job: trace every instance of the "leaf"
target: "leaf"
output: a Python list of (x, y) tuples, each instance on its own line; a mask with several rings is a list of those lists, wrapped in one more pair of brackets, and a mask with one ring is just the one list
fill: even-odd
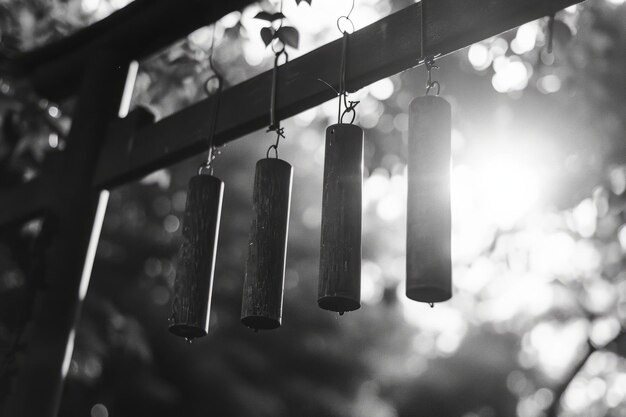
[(261, 29), (260, 34), (262, 39), (266, 46), (268, 46), (271, 42), (275, 35), (273, 29), (269, 27), (266, 27)]
[(299, 33), (297, 29), (293, 27), (287, 26), (283, 26), (277, 30), (275, 37), (282, 41), (286, 45), (290, 46), (297, 49), (299, 44)]
[(296, 0), (296, 4), (298, 5), (303, 1), (309, 4), (310, 6), (312, 2), (312, 0)]
[(263, 11), (261, 11), (254, 17), (257, 19), (265, 20), (271, 22), (281, 19), (285, 18), (284, 14), (280, 12), (275, 13), (271, 13)]

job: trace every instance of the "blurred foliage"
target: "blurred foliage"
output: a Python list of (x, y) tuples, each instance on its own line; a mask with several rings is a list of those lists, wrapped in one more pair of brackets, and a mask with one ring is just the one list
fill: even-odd
[[(546, 52), (546, 20), (533, 22), (438, 60), (442, 93), (454, 106), (452, 178), (455, 296), (450, 302), (431, 308), (407, 300), (403, 295), (407, 109), (411, 98), (424, 94), (425, 70), (413, 70), (378, 82), (354, 94), (360, 102), (357, 121), (366, 131), (364, 195), (363, 308), (340, 318), (316, 308), (316, 296), (324, 130), (337, 114), (335, 100), (284, 122), (287, 139), (280, 144), (281, 157), (295, 165), (285, 292), (284, 325), (280, 330), (255, 334), (238, 323), (251, 204), (253, 166), (274, 139), (259, 132), (225, 146), (215, 162), (215, 172), (226, 184), (209, 336), (190, 344), (166, 333), (187, 183), (201, 162), (202, 156), (153, 173), (140, 181), (112, 190), (93, 275), (77, 337), (61, 411), (62, 416), (344, 416), (375, 417), (424, 415), (476, 417), (515, 416), (624, 416), (626, 412), (626, 290), (624, 260), (626, 249), (625, 55), (626, 47), (626, 5), (616, 0), (594, 0), (556, 14), (553, 55)], [(215, 44), (214, 61), (231, 86), (270, 68), (274, 58), (257, 35), (264, 23), (253, 18), (261, 9), (275, 10), (276, 4), (265, 2), (226, 16), (215, 27), (203, 28), (140, 65), (133, 104), (147, 106), (162, 118), (203, 98), (211, 43)], [(46, 162), (62, 149), (72, 103), (50, 103), (3, 78), (2, 82), (0, 160), (2, 185), (16, 184), (44, 172)], [(40, 45), (85, 26), (123, 5), (121, 1), (0, 1), (3, 55)], [(28, 320), (29, 301), (41, 288), (33, 260), (40, 223), (2, 231), (0, 250), (0, 344), (3, 353), (17, 352), (28, 337), (16, 338)], [(287, 1), (284, 12), (300, 33), (300, 47), (291, 58), (340, 37), (334, 21), (350, 4)], [(352, 16), (357, 28), (410, 4), (405, 1), (359, 0)], [(7, 394), (15, 364), (10, 354), (4, 364), (0, 395)]]

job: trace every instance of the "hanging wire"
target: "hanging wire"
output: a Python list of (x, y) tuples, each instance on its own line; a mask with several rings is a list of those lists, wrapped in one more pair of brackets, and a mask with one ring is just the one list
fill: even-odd
[(270, 132), (272, 131), (276, 133), (276, 142), (268, 148), (265, 157), (270, 158), (270, 152), (274, 149), (274, 155), (278, 160), (278, 147), (281, 138), (285, 138), (284, 131), (284, 127), (280, 127), (280, 121), (277, 117), (276, 107), (277, 105), (278, 83), (279, 60), (282, 54), (285, 56), (285, 63), (288, 62), (288, 55), (283, 46), (281, 50), (275, 52), (274, 66), (272, 76), (271, 98), (270, 105), (270, 124), (266, 132)]
[[(355, 6), (355, 1), (352, 0), (352, 5), (347, 15), (341, 16), (337, 19), (337, 28), (343, 34), (342, 47), (342, 54), (340, 68), (339, 87), (338, 96), (339, 94), (338, 107), (338, 124), (342, 124), (345, 116), (349, 114), (351, 115), (350, 125), (354, 122), (356, 117), (356, 107), (359, 103), (359, 101), (351, 101), (347, 99), (348, 94), (346, 86), (347, 55), (349, 35), (354, 31), (354, 24), (350, 18), (350, 16)], [(351, 32), (341, 29), (341, 22), (343, 18), (346, 22), (350, 24)], [(344, 109), (342, 113), (342, 101)]]
[(421, 0), (420, 3), (421, 8), (420, 11), (420, 28), (421, 32), (420, 43), (420, 61), (426, 61), (425, 56), (425, 40), (426, 36), (425, 17), (426, 8), (425, 5), (426, 0)]
[(547, 49), (547, 53), (549, 54), (553, 54), (553, 45), (555, 17), (555, 13), (554, 12), (550, 14), (548, 22), (548, 34)]
[(427, 69), (428, 75), (426, 86), (426, 96), (428, 96), (431, 90), (436, 87), (435, 95), (438, 96), (440, 93), (440, 83), (437, 81), (433, 81), (432, 76), (432, 71), (440, 68), (435, 64), (435, 60), (433, 56), (426, 57), (425, 64)]
[[(214, 24), (210, 52), (208, 60), (209, 64), (209, 67), (213, 74), (207, 80), (204, 85), (204, 88), (207, 96), (215, 95), (214, 99), (215, 103), (213, 107), (213, 113), (209, 130), (208, 141), (209, 149), (206, 161), (199, 167), (198, 174), (202, 175), (204, 171), (208, 171), (208, 175), (213, 175), (213, 170), (212, 163), (217, 155), (213, 143), (216, 129), (222, 89), (223, 85), (223, 78), (219, 71), (215, 67), (213, 59), (215, 36), (215, 26)], [(213, 81), (217, 81), (217, 89), (212, 92), (209, 86)]]
[[(276, 141), (267, 149), (266, 156), (268, 159), (272, 150), (274, 151), (274, 157), (278, 160), (278, 148), (281, 137), (285, 139), (284, 128), (280, 126), (280, 121), (277, 116), (276, 105), (277, 107), (278, 83), (279, 61), (281, 56), (285, 56), (285, 64), (288, 62), (289, 58), (285, 48), (285, 44), (281, 42), (281, 48), (277, 50), (272, 43), (271, 48), (275, 55), (274, 64), (272, 75), (272, 81), (270, 103), (270, 123), (267, 132), (271, 132), (272, 131), (276, 133)], [(283, 1), (281, 0), (280, 5), (280, 11), (282, 14), (283, 5)], [(283, 19), (281, 19), (279, 27), (282, 27)]]
[(426, 7), (427, 0), (421, 0), (421, 12), (420, 17), (421, 21), (420, 56), (420, 60), (424, 62), (428, 73), (428, 79), (426, 85), (426, 95), (427, 97), (433, 88), (436, 88), (435, 95), (439, 96), (441, 87), (439, 82), (432, 79), (432, 71), (440, 68), (435, 63), (435, 56), (431, 55), (425, 56), (425, 43), (427, 35), (426, 30), (425, 17), (427, 8)]

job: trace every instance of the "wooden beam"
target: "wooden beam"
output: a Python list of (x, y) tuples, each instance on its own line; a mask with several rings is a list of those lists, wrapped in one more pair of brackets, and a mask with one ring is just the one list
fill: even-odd
[[(144, 109), (137, 109), (124, 119), (114, 121), (109, 125), (106, 142), (98, 161), (93, 186), (101, 188), (123, 184), (203, 151), (207, 148), (206, 136), (210, 126), (209, 115), (213, 113), (214, 99), (208, 98), (154, 124)], [(426, 21), (427, 37), (424, 43), (426, 54), (447, 54), (558, 10), (582, 2), (578, 0), (517, 0), (513, 2), (502, 0), (438, 0), (430, 4)], [(349, 46), (347, 84), (349, 90), (353, 91), (378, 80), (418, 65), (420, 61), (421, 23), (421, 3), (416, 3), (352, 34)], [(341, 52), (341, 43), (338, 39), (280, 67), (278, 106), (278, 116), (286, 118), (334, 98), (333, 91), (316, 79), (320, 78), (334, 85), (338, 85), (338, 64)], [(216, 131), (216, 144), (221, 145), (266, 126), (269, 122), (270, 70), (223, 92)], [(5, 208), (0, 214), (0, 225), (10, 221), (20, 208)], [(25, 211), (32, 212), (36, 207), (23, 207)], [(1, 194), (0, 201), (12, 201)]]
[[(98, 163), (94, 185), (98, 187), (117, 185), (143, 176), (154, 170), (164, 167), (207, 149), (207, 135), (211, 121), (207, 115), (213, 114), (214, 98), (208, 98), (158, 122), (135, 131), (118, 127), (110, 129), (103, 156)], [(580, 2), (580, 0), (498, 0), (430, 0), (425, 18), (426, 38), (424, 42), (425, 54), (444, 55)], [(350, 36), (347, 61), (347, 87), (351, 92), (374, 82), (415, 66), (420, 62), (421, 24), (422, 3), (416, 3), (369, 26), (357, 31)], [(283, 120), (335, 97), (331, 89), (320, 82), (318, 77), (337, 87), (339, 75), (338, 70), (341, 54), (341, 39), (319, 48), (280, 67), (277, 114)], [(268, 125), (271, 78), (270, 70), (222, 92), (216, 131), (215, 144), (221, 145)]]
[(217, 20), (225, 15), (255, 2), (255, 0), (239, 0), (217, 1), (195, 0), (136, 0), (127, 6), (104, 19), (65, 38), (37, 49), (20, 54), (1, 63), (2, 71), (7, 72), (18, 78), (29, 78), (39, 94), (53, 100), (62, 100), (74, 94), (80, 85), (80, 81), (85, 69), (85, 63), (94, 50), (112, 49), (121, 57), (128, 60), (138, 60), (156, 52), (201, 27)]
[[(49, 247), (45, 250), (43, 282), (45, 286), (36, 297), (25, 350), (20, 357), (20, 362), (11, 394), (7, 402), (8, 415), (26, 417), (55, 417), (58, 411), (64, 379), (68, 370), (73, 348), (73, 340), (81, 306), (86, 293), (108, 195), (107, 191), (98, 192), (91, 186), (95, 167), (105, 136), (105, 127), (117, 116), (126, 80), (129, 63), (119, 59), (114, 51), (97, 51), (88, 62), (88, 70), (83, 80), (74, 115), (66, 149), (52, 188), (55, 197), (53, 204), (54, 218), (45, 218), (42, 233), (54, 236)], [(33, 400), (34, 392), (37, 398)]]

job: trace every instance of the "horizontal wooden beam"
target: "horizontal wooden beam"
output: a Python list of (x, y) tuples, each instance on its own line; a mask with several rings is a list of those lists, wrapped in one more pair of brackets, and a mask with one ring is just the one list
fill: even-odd
[[(116, 186), (177, 162), (207, 149), (207, 135), (215, 99), (208, 98), (156, 123), (143, 109), (134, 110), (127, 118), (115, 121), (108, 128), (107, 139), (97, 165), (94, 186), (100, 188)], [(576, 0), (518, 0), (514, 2), (503, 0), (431, 0), (425, 20), (427, 37), (424, 44), (426, 54), (447, 54), (582, 1)], [(353, 91), (381, 79), (418, 65), (420, 61), (421, 25), (422, 3), (416, 3), (350, 35), (347, 69), (347, 88)], [(317, 79), (321, 79), (338, 86), (338, 65), (341, 55), (341, 41), (338, 40), (317, 49), (280, 67), (278, 103), (278, 116), (283, 119), (318, 105), (334, 97), (334, 93)], [(221, 145), (268, 125), (271, 70), (222, 92), (215, 143)], [(33, 185), (23, 185), (31, 191), (5, 190), (0, 192), (0, 226), (17, 218), (23, 219), (25, 213), (35, 213), (45, 206), (46, 197), (36, 195), (43, 187)]]
[(10, 73), (16, 78), (29, 78), (38, 94), (53, 100), (63, 100), (76, 92), (89, 57), (95, 51), (110, 49), (126, 60), (138, 60), (150, 55), (180, 39), (198, 28), (211, 23), (225, 15), (255, 2), (255, 0), (238, 0), (218, 1), (196, 0), (136, 0), (124, 8), (72, 35), (36, 49), (22, 53), (0, 63), (3, 72)]
[[(98, 165), (94, 185), (98, 187), (110, 187), (138, 178), (207, 149), (207, 134), (215, 98), (208, 98), (154, 124), (147, 125), (137, 130), (115, 126), (110, 129), (104, 151)], [(444, 55), (580, 2), (579, 0), (428, 0), (425, 18), (426, 37), (424, 47), (426, 55)], [(354, 91), (374, 82), (415, 66), (420, 62), (421, 26), (422, 3), (416, 3), (350, 35), (347, 60), (347, 89)], [(317, 79), (322, 79), (337, 87), (342, 47), (340, 39), (319, 48), (280, 67), (277, 106), (277, 115), (283, 120), (335, 97), (333, 91)], [(222, 92), (216, 130), (215, 145), (221, 145), (268, 125), (272, 71), (268, 71)]]

